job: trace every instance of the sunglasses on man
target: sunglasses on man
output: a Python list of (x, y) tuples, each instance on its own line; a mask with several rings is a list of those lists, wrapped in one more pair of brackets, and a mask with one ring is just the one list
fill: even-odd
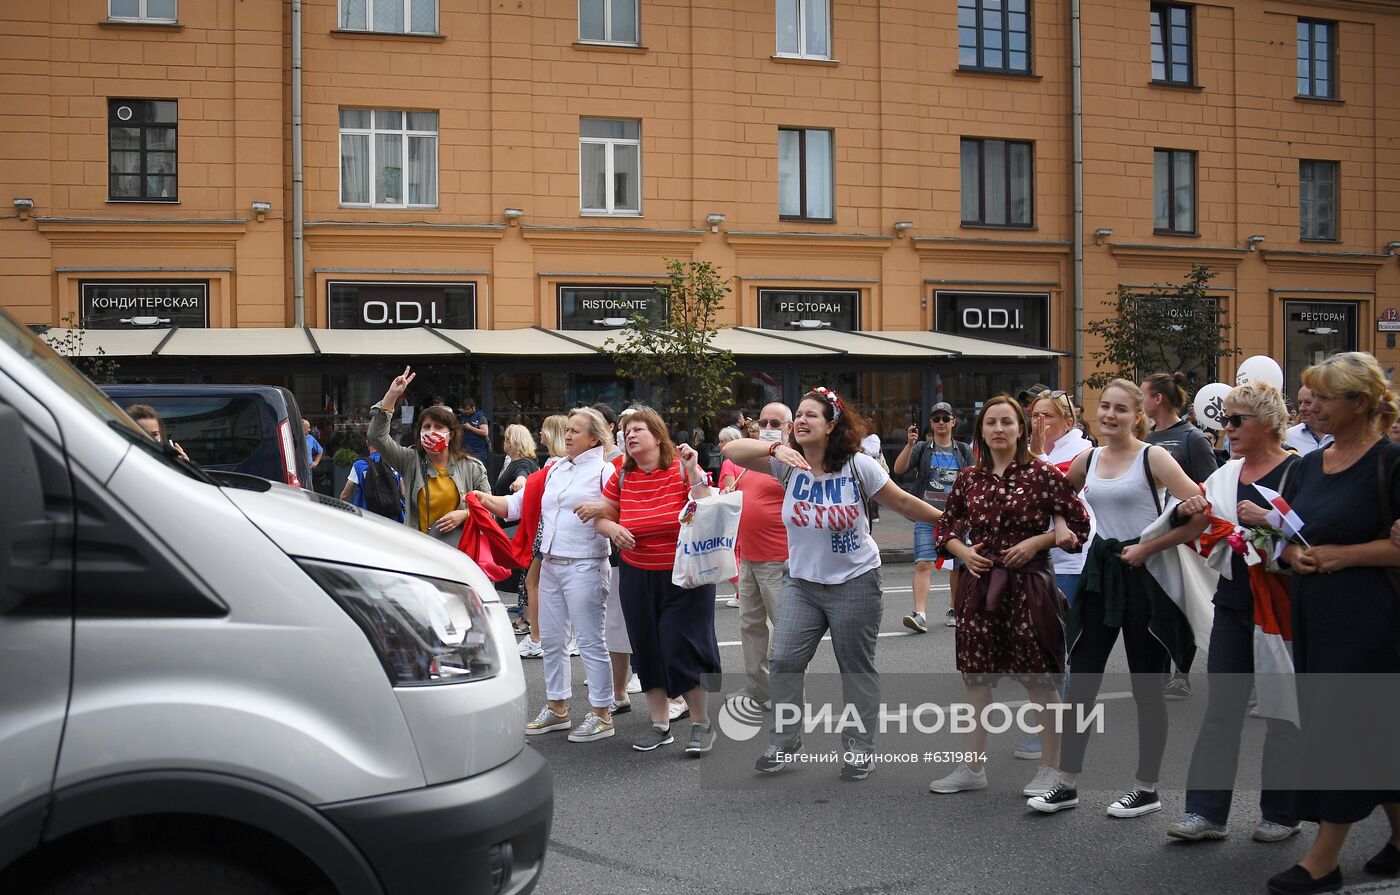
[(931, 422), (936, 423), (950, 423), (954, 421), (954, 417), (944, 414), (939, 414), (931, 417)]
[(756, 424), (759, 428), (778, 429), (782, 428), (785, 424), (785, 421), (772, 419), (759, 419)]

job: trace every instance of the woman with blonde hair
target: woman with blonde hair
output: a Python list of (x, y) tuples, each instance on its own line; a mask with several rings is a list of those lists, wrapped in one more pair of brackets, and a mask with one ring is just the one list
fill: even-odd
[[(492, 487), (492, 493), (496, 496), (506, 496), (523, 488), (529, 475), (537, 471), (539, 467), (536, 458), (537, 444), (525, 426), (518, 424), (509, 424), (504, 431), (502, 442), (507, 461)], [(508, 593), (518, 593), (523, 586), (524, 573), (518, 570), (498, 586), (498, 590)], [(515, 523), (507, 523), (502, 527), (506, 534), (512, 534), (516, 527)], [(530, 632), (534, 636), (533, 623)]]
[[(1145, 443), (1148, 427), (1142, 390), (1131, 381), (1115, 378), (1102, 392), (1096, 418), (1105, 447), (1081, 453), (1071, 464), (1067, 477), (1093, 511), (1096, 527), (1069, 616), (1069, 664), (1073, 671), (1066, 693), (1067, 702), (1076, 706), (1080, 717), (1097, 698), (1105, 666), (1121, 634), (1132, 679), (1132, 689), (1138, 713), (1138, 761), (1135, 785), (1105, 809), (1110, 817), (1131, 818), (1162, 809), (1155, 789), (1166, 744), (1168, 723), (1163, 691), (1173, 659), (1182, 670), (1188, 669), (1195, 653), (1194, 637), (1184, 613), (1143, 566), (1150, 556), (1186, 541), (1180, 528), (1143, 543), (1141, 533), (1162, 516), (1160, 486), (1184, 502), (1205, 505), (1199, 489), (1164, 448)], [(1076, 779), (1082, 768), (1088, 733), (1076, 724), (1062, 734), (1059, 780), (1044, 794), (1032, 797), (1027, 804), (1038, 812), (1051, 813), (1078, 806)]]
[[(525, 598), (524, 616), (528, 627), (527, 635), (521, 639), (518, 649), (521, 658), (541, 658), (543, 654), (539, 633), (538, 596), (540, 573), (540, 561), (537, 543), (531, 563), (525, 573), (523, 583)], [(568, 415), (556, 414), (548, 417), (542, 422), (540, 432), (540, 445), (535, 447), (536, 459), (541, 445), (545, 448), (547, 455), (544, 464), (545, 468), (565, 455), (564, 437), (568, 424)], [(571, 644), (568, 650), (570, 655), (578, 655), (576, 645)]]
[(564, 437), (568, 424), (568, 415), (562, 414), (556, 414), (548, 417), (542, 422), (540, 432), (540, 441), (547, 452), (547, 458), (544, 465), (548, 465), (550, 459), (560, 458), (565, 455)]
[(1375, 358), (1361, 351), (1334, 354), (1304, 371), (1301, 381), (1313, 393), (1312, 427), (1333, 437), (1333, 442), (1302, 457), (1284, 489), (1284, 497), (1302, 522), (1301, 541), (1286, 547), (1282, 559), (1292, 567), (1293, 644), (1302, 742), (1298, 799), (1301, 818), (1319, 822), (1317, 837), (1304, 859), (1268, 881), (1273, 893), (1305, 893), (1335, 890), (1343, 885), (1338, 857), (1352, 825), (1382, 806), (1391, 826), (1387, 843), (1363, 868), (1371, 875), (1394, 876), (1400, 872), (1400, 789), (1395, 789), (1397, 724), (1393, 683), (1400, 671), (1400, 599), (1387, 577), (1386, 568), (1400, 566), (1400, 549), (1387, 537), (1400, 503), (1400, 447), (1383, 437), (1396, 418), (1400, 403)]
[[(526, 736), (573, 728), (568, 737), (570, 742), (590, 742), (614, 735), (611, 713), (613, 703), (612, 670), (604, 643), (604, 614), (609, 581), (608, 542), (573, 513), (576, 505), (597, 500), (612, 468), (604, 457), (611, 444), (611, 431), (601, 414), (591, 408), (576, 408), (570, 413), (564, 439), (566, 455), (538, 474), (545, 476), (539, 498), (538, 549), (541, 557), (538, 608), (548, 703), (526, 727)], [(572, 622), (585, 669), (591, 713), (574, 727), (567, 706), (572, 694), (571, 670), (564, 634)], [(526, 497), (534, 493), (528, 486), (504, 498), (478, 492), (477, 497), (490, 511), (509, 520), (521, 519)]]
[(1186, 534), (1193, 539), (1211, 531), (1202, 542), (1209, 564), (1220, 573), (1213, 599), (1213, 620), (1207, 657), (1208, 703), (1192, 755), (1183, 817), (1168, 827), (1167, 836), (1187, 841), (1225, 838), (1239, 756), (1241, 736), (1256, 672), (1261, 672), (1259, 712), (1266, 720), (1259, 805), (1262, 816), (1253, 835), (1254, 841), (1275, 842), (1289, 838), (1301, 828), (1292, 787), (1283, 784), (1295, 764), (1299, 729), (1273, 696), (1281, 669), (1267, 664), (1256, 669), (1255, 626), (1268, 616), (1256, 617), (1256, 604), (1272, 609), (1271, 593), (1286, 594), (1287, 581), (1264, 570), (1267, 559), (1253, 544), (1258, 527), (1266, 525), (1270, 505), (1258, 487), (1279, 493), (1296, 470), (1297, 457), (1283, 450), (1288, 417), (1284, 396), (1272, 386), (1257, 380), (1233, 389), (1225, 399), (1224, 426), (1236, 456), (1207, 479), (1204, 490), (1209, 506), (1186, 522)]

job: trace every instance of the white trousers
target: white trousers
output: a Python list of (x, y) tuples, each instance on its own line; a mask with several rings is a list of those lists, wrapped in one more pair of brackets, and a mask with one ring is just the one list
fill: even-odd
[(609, 567), (610, 584), (605, 615), (605, 645), (609, 653), (630, 654), (632, 650), (620, 602), (620, 567)]
[(610, 707), (613, 700), (611, 664), (604, 642), (604, 616), (609, 587), (610, 571), (606, 557), (572, 560), (567, 563), (552, 562), (549, 556), (542, 557), (539, 591), (539, 618), (547, 699), (568, 700), (572, 696), (571, 662), (565, 648), (570, 622), (575, 632), (588, 686), (589, 703), (596, 708)]

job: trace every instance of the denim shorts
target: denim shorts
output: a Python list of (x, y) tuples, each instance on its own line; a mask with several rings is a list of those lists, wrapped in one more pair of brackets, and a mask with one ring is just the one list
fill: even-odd
[[(914, 529), (914, 550), (916, 562), (936, 562), (939, 557), (934, 545), (935, 541), (936, 527), (925, 522), (915, 522)], [(944, 562), (944, 568), (960, 568), (961, 562), (953, 558), (947, 558)]]

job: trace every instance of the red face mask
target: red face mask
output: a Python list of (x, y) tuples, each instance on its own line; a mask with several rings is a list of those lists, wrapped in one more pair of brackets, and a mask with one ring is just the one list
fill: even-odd
[(439, 432), (433, 431), (427, 431), (420, 434), (420, 443), (425, 450), (430, 453), (438, 453), (443, 451), (447, 448), (449, 441), (448, 437)]

